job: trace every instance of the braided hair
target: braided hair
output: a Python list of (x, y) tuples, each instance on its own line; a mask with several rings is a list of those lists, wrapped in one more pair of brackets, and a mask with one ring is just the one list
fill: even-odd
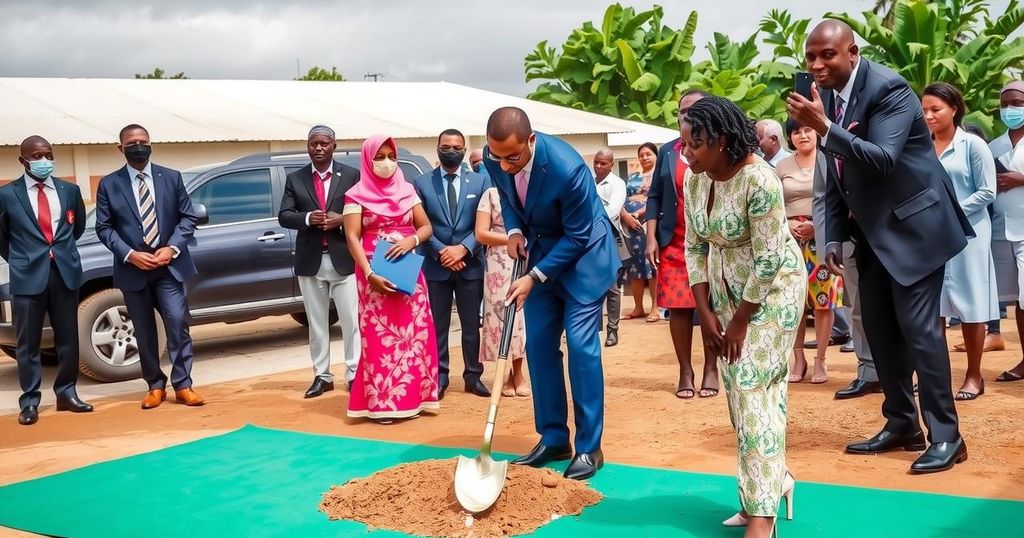
[(705, 138), (705, 144), (724, 136), (725, 141), (723, 147), (730, 165), (734, 165), (751, 154), (760, 146), (754, 122), (746, 116), (742, 110), (732, 102), (719, 96), (707, 96), (696, 102), (681, 120), (691, 124), (691, 132), (694, 137), (701, 136)]

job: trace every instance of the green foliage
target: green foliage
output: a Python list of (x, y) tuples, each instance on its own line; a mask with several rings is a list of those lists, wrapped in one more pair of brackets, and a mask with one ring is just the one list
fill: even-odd
[(559, 51), (543, 40), (525, 59), (526, 80), (546, 80), (528, 98), (627, 119), (663, 125), (675, 125), (680, 83), (688, 79), (693, 68), (690, 60), (694, 50), (693, 36), (696, 30), (697, 14), (691, 11), (684, 28), (677, 30), (662, 24), (663, 10), (660, 6), (638, 13), (633, 9), (616, 3), (607, 8), (600, 29), (589, 21), (573, 31)]
[(336, 67), (332, 66), (330, 71), (316, 66), (309, 68), (306, 74), (294, 80), (307, 81), (343, 81), (345, 80), (342, 74), (338, 71)]
[(1009, 35), (1024, 25), (1024, 8), (1020, 7), (1017, 0), (1011, 0), (1002, 14), (990, 15), (989, 0), (949, 0), (942, 2), (928, 2), (924, 0), (897, 0), (891, 8), (892, 23), (888, 27), (879, 15), (872, 12), (862, 13), (863, 21), (843, 13), (830, 13), (825, 15), (847, 22), (867, 44), (861, 49), (863, 56), (889, 66), (901, 74), (918, 94), (930, 83), (941, 81), (951, 83), (963, 92), (970, 113), (966, 120), (978, 123), (992, 135), (998, 125), (998, 90), (1012, 77), (1019, 77), (1024, 60), (1024, 38), (1007, 39)]
[(156, 67), (152, 73), (142, 74), (135, 73), (134, 78), (137, 79), (188, 79), (184, 72), (180, 72), (170, 76), (164, 76), (167, 74), (162, 68)]
[[(607, 8), (599, 29), (591, 21), (574, 30), (559, 50), (543, 41), (525, 58), (526, 80), (544, 81), (528, 98), (622, 118), (675, 127), (678, 97), (683, 90), (698, 88), (733, 100), (753, 118), (785, 119), (785, 95), (791, 90), (795, 73), (804, 69), (803, 51), (811, 19), (794, 19), (788, 11), (772, 9), (761, 19), (758, 31), (738, 43), (718, 31), (707, 45), (708, 59), (695, 64), (693, 60), (697, 13), (692, 11), (679, 31), (662, 24), (664, 13), (660, 5), (642, 13), (616, 3)], [(1010, 0), (1004, 12), (992, 15), (989, 0), (883, 0), (859, 16), (836, 12), (824, 15), (849, 23), (865, 45), (861, 49), (863, 56), (898, 70), (918, 93), (928, 84), (941, 80), (962, 89), (970, 112), (966, 118), (991, 133), (998, 124), (998, 91), (1009, 78), (1019, 78), (1024, 64), (1024, 37), (1007, 38), (1024, 25), (1024, 10), (1017, 0)]]

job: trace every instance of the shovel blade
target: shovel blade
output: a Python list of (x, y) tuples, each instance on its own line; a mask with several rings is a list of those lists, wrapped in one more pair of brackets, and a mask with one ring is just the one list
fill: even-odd
[(468, 512), (474, 514), (481, 512), (491, 507), (499, 497), (504, 485), (508, 468), (508, 461), (495, 461), (488, 456), (482, 455), (472, 459), (460, 455), (455, 474), (455, 491), (457, 499), (462, 507)]

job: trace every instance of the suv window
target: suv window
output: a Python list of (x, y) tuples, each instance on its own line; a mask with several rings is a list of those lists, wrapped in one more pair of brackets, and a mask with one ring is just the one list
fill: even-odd
[(269, 169), (260, 169), (232, 172), (214, 178), (191, 193), (192, 202), (206, 205), (209, 217), (209, 225), (227, 224), (275, 217), (272, 190), (271, 174)]

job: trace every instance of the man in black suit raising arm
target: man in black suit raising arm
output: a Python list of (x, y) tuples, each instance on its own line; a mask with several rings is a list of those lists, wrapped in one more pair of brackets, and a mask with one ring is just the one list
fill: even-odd
[(960, 435), (952, 394), (948, 352), (939, 319), (939, 305), (945, 263), (963, 249), (973, 231), (958, 203), (950, 180), (936, 156), (919, 100), (905, 80), (890, 69), (861, 58), (851, 28), (840, 21), (826, 20), (813, 29), (805, 44), (806, 66), (817, 82), (810, 101), (793, 92), (787, 100), (789, 112), (799, 123), (817, 130), (829, 163), (825, 200), (826, 234), (825, 261), (831, 271), (842, 272), (842, 243), (851, 238), (856, 246), (864, 327), (885, 397), (882, 410), (887, 421), (880, 433), (866, 441), (848, 445), (847, 453), (872, 454), (893, 450), (921, 450), (926, 448), (913, 395), (913, 373), (918, 373), (921, 408), (931, 446), (911, 465), (911, 473), (941, 472), (966, 459), (968, 451)]

